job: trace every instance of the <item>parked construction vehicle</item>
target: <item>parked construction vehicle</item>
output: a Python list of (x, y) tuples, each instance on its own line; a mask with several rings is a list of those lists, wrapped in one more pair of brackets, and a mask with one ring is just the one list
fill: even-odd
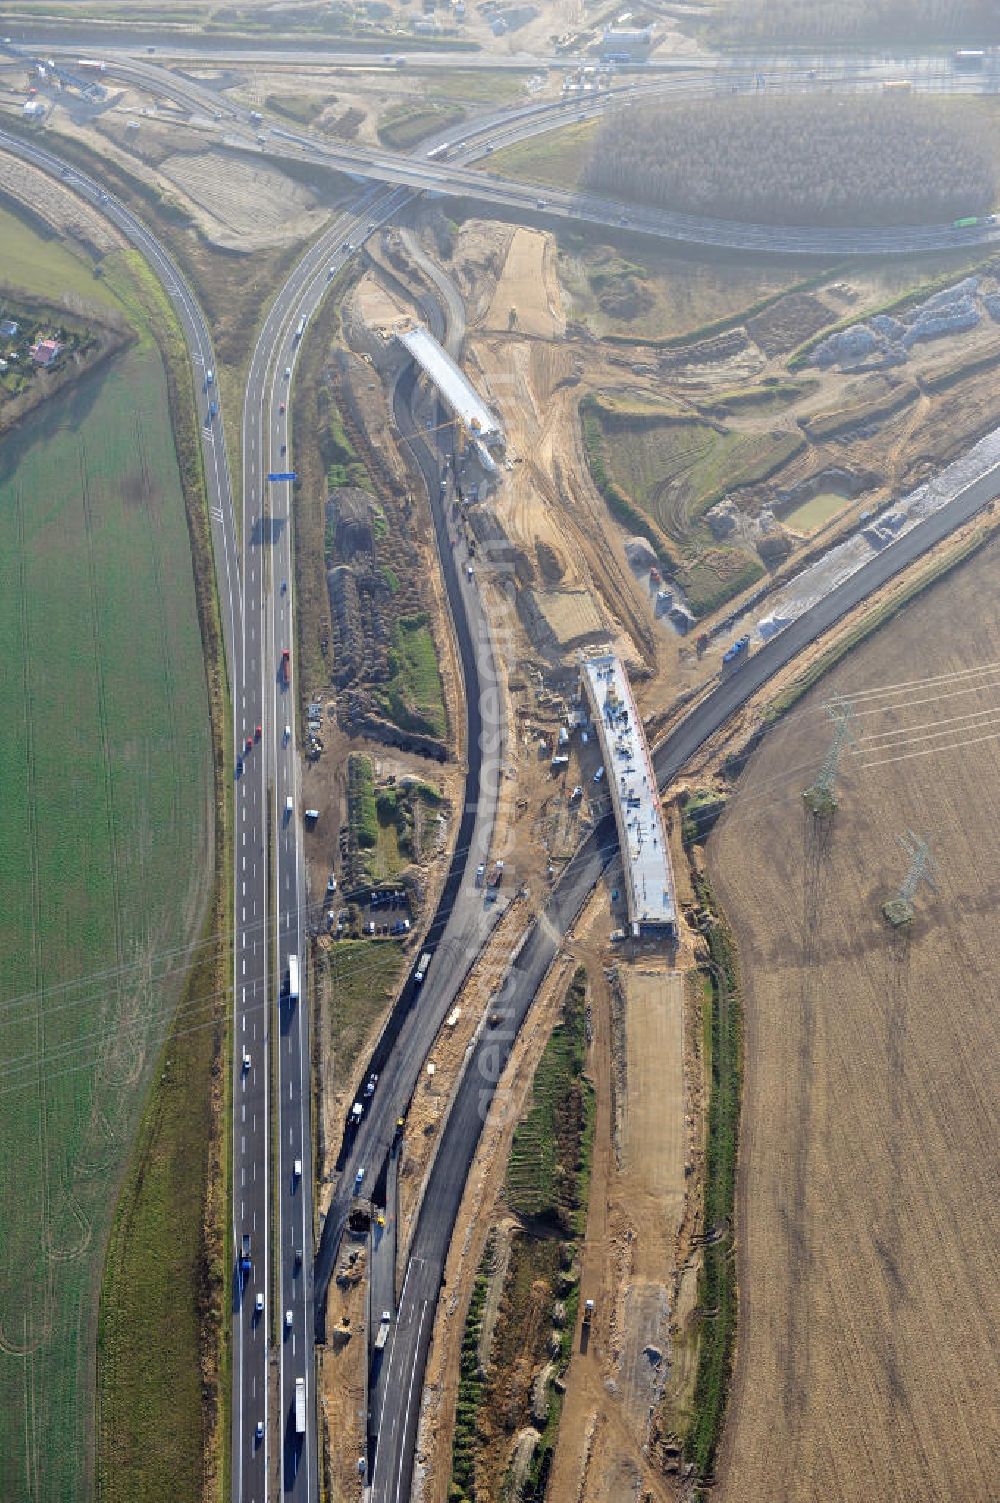
[(745, 635), (730, 645), (723, 654), (722, 663), (727, 666), (738, 663), (749, 655), (750, 639), (749, 635)]

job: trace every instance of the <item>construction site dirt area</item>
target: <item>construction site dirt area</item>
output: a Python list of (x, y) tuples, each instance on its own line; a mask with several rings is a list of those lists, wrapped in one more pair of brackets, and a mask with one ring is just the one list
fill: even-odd
[(560, 288), (556, 273), (554, 245), (550, 236), (522, 226), (514, 230), (484, 323), (484, 328), (494, 330), (516, 329), (522, 333), (538, 337), (560, 337), (565, 331), (565, 319), (562, 312)]
[(663, 1221), (667, 1240), (678, 1234), (684, 1207), (686, 1150), (684, 1074), (684, 1024), (685, 976), (678, 972), (623, 968), (621, 973), (625, 995), (626, 1077), (622, 1155), (624, 1172), (632, 1179), (640, 1206)]
[[(899, 1500), (978, 1500), (996, 1496), (1000, 1441), (994, 1397), (1000, 1389), (1000, 1218), (996, 1148), (1000, 1095), (996, 1071), (997, 873), (1000, 845), (995, 809), (1000, 604), (994, 586), (1000, 551), (995, 543), (920, 597), (833, 671), (768, 736), (754, 755), (707, 849), (712, 885), (736, 936), (745, 1007), (745, 1075), (737, 1194), (740, 1310), (736, 1364), (717, 1469), (721, 1503)], [(801, 799), (830, 752), (834, 729), (825, 707), (836, 697), (852, 711), (834, 779), (836, 812), (819, 820)], [(882, 907), (895, 898), (897, 917), (913, 918), (893, 928)]]

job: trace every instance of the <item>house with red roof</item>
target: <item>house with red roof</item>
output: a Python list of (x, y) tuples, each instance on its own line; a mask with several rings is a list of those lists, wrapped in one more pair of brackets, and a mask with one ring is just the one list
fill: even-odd
[(39, 339), (31, 349), (31, 356), (35, 363), (44, 367), (50, 366), (62, 349), (62, 345), (54, 339)]

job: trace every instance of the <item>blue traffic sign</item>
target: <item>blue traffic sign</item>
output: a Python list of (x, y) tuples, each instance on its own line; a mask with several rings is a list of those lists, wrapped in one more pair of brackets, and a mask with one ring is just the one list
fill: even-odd
[(267, 478), (269, 482), (288, 482), (297, 480), (297, 472), (273, 472), (268, 474)]

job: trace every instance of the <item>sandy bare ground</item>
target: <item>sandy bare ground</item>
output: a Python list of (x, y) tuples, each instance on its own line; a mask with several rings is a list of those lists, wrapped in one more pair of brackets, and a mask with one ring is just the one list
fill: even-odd
[(350, 296), (357, 315), (365, 325), (388, 338), (412, 325), (417, 316), (415, 309), (396, 296), (371, 273), (367, 273), (360, 280)]
[[(746, 1074), (738, 1203), (741, 1321), (737, 1367), (720, 1461), (720, 1497), (727, 1503), (760, 1500), (977, 1500), (996, 1497), (1000, 1441), (995, 1395), (1000, 1387), (1000, 1208), (996, 1150), (1000, 1111), (996, 1070), (997, 740), (1000, 604), (992, 587), (999, 555), (995, 544), (852, 655), (766, 740), (709, 849), (715, 885), (738, 936), (746, 1001)], [(827, 832), (815, 825), (798, 797), (830, 742), (823, 702), (836, 692), (856, 694), (858, 750), (845, 758), (839, 810)], [(931, 837), (938, 891), (920, 888), (912, 931), (891, 932), (879, 912), (908, 869), (898, 838), (908, 827)]]
[[(538, 337), (561, 337), (565, 331), (565, 320), (562, 310), (560, 289), (554, 266), (555, 252), (550, 236), (524, 227), (517, 227), (511, 240), (501, 274), (484, 321), (484, 329), (505, 330), (512, 326), (524, 333)], [(516, 321), (511, 325), (512, 314)]]
[(635, 1206), (644, 1220), (647, 1213), (663, 1222), (663, 1235), (669, 1240), (676, 1237), (683, 1212), (686, 1148), (684, 1078), (683, 1066), (685, 978), (682, 973), (629, 968), (622, 971), (626, 999), (627, 1085), (624, 1118), (623, 1168), (644, 1204)]
[(496, 335), (475, 340), (473, 369), (502, 416), (514, 462), (491, 504), (509, 539), (533, 562), (540, 543), (550, 550), (561, 573), (559, 588), (588, 590), (607, 625), (607, 637), (628, 661), (645, 661), (654, 654), (649, 607), (642, 605), (635, 580), (626, 568), (618, 529), (591, 483), (580, 449), (576, 405), (582, 392), (573, 348), (540, 340)]

